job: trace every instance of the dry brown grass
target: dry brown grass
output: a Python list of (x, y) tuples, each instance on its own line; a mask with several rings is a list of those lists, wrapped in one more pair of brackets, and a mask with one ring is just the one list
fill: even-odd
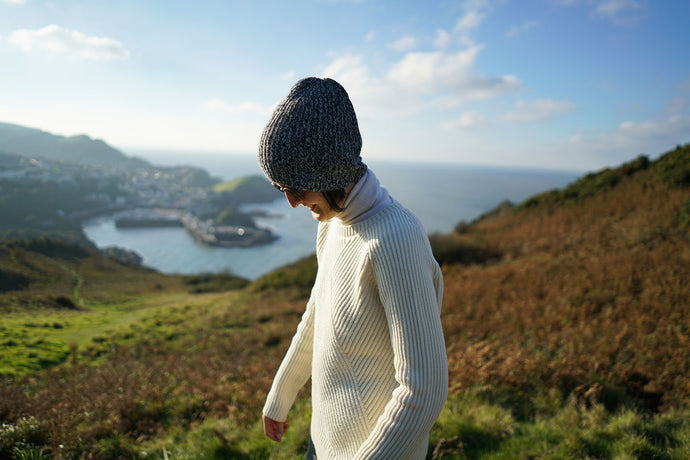
[(505, 255), (502, 261), (490, 266), (445, 266), (444, 324), (451, 366), (451, 382), (456, 391), (478, 383), (503, 384), (520, 387), (535, 385), (558, 385), (569, 391), (576, 386), (600, 379), (623, 389), (628, 397), (651, 409), (673, 406), (690, 395), (690, 249), (687, 231), (678, 226), (677, 217), (681, 205), (690, 195), (688, 188), (672, 189), (661, 184), (652, 169), (623, 180), (612, 190), (575, 203), (499, 215), (480, 221), (456, 239), (490, 246)]

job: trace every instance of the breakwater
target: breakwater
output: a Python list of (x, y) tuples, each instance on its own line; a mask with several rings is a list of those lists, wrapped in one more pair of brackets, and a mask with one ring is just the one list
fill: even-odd
[(270, 230), (252, 227), (228, 225), (218, 225), (211, 219), (203, 220), (193, 214), (174, 210), (152, 209), (137, 209), (122, 213), (115, 218), (115, 227), (120, 228), (145, 228), (168, 227), (184, 227), (195, 240), (206, 245), (229, 247), (236, 246), (245, 247), (269, 243), (278, 239)]

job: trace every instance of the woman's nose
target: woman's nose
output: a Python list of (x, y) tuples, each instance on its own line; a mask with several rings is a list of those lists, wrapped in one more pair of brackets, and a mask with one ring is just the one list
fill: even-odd
[(284, 192), (287, 200), (289, 204), (292, 208), (296, 208), (300, 203), (301, 200), (292, 194), (288, 192)]

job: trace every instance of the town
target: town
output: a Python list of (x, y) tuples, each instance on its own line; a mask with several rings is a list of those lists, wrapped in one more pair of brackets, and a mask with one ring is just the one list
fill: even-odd
[[(217, 187), (222, 181), (209, 175), (204, 169), (188, 166), (163, 167), (151, 165), (143, 161), (136, 167), (104, 167), (55, 161), (43, 158), (33, 158), (0, 152), (0, 190), (3, 194), (3, 208), (8, 207), (3, 224), (4, 230), (22, 228), (30, 224), (48, 230), (65, 221), (81, 224), (88, 219), (108, 215), (114, 216), (117, 225), (122, 228), (131, 227), (182, 226), (200, 243), (217, 246), (247, 246), (269, 243), (277, 238), (268, 229), (257, 228), (251, 216), (236, 210), (240, 205), (248, 203), (246, 189), (241, 195), (233, 191)], [(264, 188), (256, 196), (257, 202), (266, 201), (275, 196), (268, 182), (253, 180), (247, 186)], [(235, 190), (242, 192), (242, 183)], [(26, 222), (28, 214), (33, 218)]]

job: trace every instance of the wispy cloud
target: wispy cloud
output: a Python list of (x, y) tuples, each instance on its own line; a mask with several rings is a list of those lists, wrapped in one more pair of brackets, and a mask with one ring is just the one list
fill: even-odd
[(20, 5), (25, 3), (27, 1), (23, 0), (0, 0), (0, 3), (4, 3), (15, 4)]
[(373, 30), (371, 30), (365, 34), (363, 38), (364, 41), (367, 42), (372, 42), (375, 40), (376, 40), (377, 35), (375, 31)]
[(512, 111), (505, 113), (502, 117), (503, 121), (514, 122), (538, 122), (550, 120), (556, 115), (571, 112), (575, 109), (575, 106), (567, 100), (559, 101), (548, 99), (541, 99), (530, 101), (518, 101)]
[(129, 53), (120, 42), (109, 38), (93, 36), (88, 36), (79, 31), (66, 29), (53, 24), (37, 30), (21, 29), (14, 31), (9, 38), (9, 42), (18, 46), (27, 52), (42, 51), (57, 54), (74, 56), (81, 59), (106, 61), (111, 60), (124, 60), (129, 57)]
[(408, 51), (414, 48), (417, 44), (417, 40), (414, 36), (410, 35), (406, 35), (399, 38), (388, 46), (396, 51), (403, 52)]
[(481, 23), (485, 16), (486, 15), (478, 10), (473, 9), (467, 11), (456, 23), (454, 28), (454, 32), (459, 33), (468, 33), (476, 29)]
[(447, 130), (460, 129), (475, 129), (485, 127), (487, 124), (487, 120), (485, 116), (477, 112), (464, 112), (456, 119), (446, 122), (441, 125), (442, 128)]
[(585, 152), (587, 157), (580, 158), (584, 161), (596, 160), (600, 164), (602, 158), (607, 158), (609, 166), (628, 160), (633, 153), (655, 155), (674, 148), (678, 142), (687, 142), (690, 129), (690, 117), (686, 114), (678, 114), (671, 116), (640, 121), (624, 121), (611, 130), (578, 134), (572, 137), (566, 145), (558, 146), (564, 152), (581, 154)]
[(513, 38), (525, 32), (538, 26), (540, 22), (531, 20), (523, 23), (519, 25), (511, 27), (506, 33), (507, 38)]
[(594, 7), (597, 14), (601, 16), (609, 19), (615, 22), (627, 22), (636, 18), (632, 15), (640, 9), (641, 9), (641, 4), (635, 0), (604, 0), (596, 3)]
[(637, 0), (555, 0), (556, 5), (566, 7), (570, 7), (580, 5), (586, 5), (595, 17), (603, 18), (609, 20), (615, 24), (622, 24), (634, 22), (638, 19), (637, 15), (639, 11), (643, 9), (642, 3)]

